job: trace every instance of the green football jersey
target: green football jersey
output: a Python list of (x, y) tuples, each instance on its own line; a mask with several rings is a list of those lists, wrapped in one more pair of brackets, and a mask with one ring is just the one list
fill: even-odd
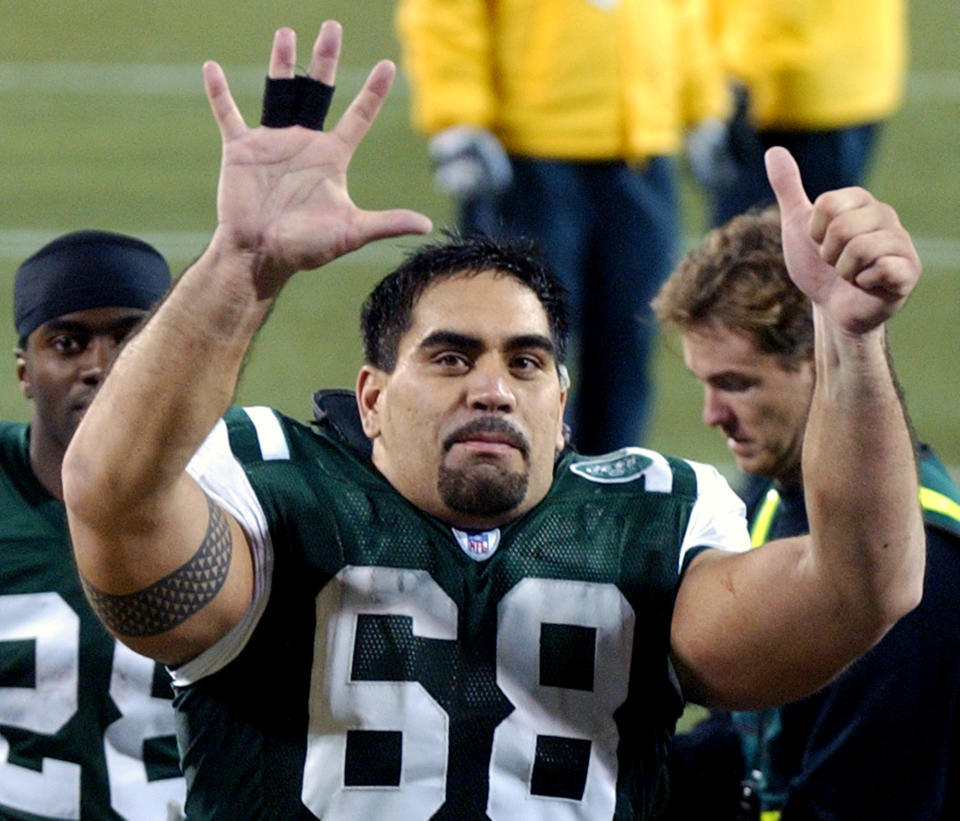
[(663, 753), (684, 704), (669, 663), (670, 622), (685, 549), (703, 545), (744, 549), (748, 545), (742, 504), (712, 469), (635, 448), (592, 459), (569, 453), (557, 464), (552, 490), (536, 508), (498, 531), (463, 533), (416, 509), (344, 443), (261, 408), (231, 410), (190, 466), (203, 487), (241, 521), (253, 545), (257, 582), (249, 617), (218, 645), (175, 672), (190, 818), (365, 819), (634, 819), (650, 817), (660, 794)]
[(169, 803), (183, 804), (186, 785), (179, 771), (169, 675), (162, 667), (117, 643), (103, 628), (84, 598), (71, 552), (64, 507), (41, 486), (29, 466), (27, 426), (0, 421), (0, 819), (152, 819), (167, 821)]

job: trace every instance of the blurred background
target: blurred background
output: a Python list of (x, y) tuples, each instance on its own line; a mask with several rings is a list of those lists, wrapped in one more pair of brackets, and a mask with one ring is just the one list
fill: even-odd
[[(0, 341), (9, 353), (16, 343), (10, 303), (14, 270), (24, 258), (58, 233), (84, 228), (114, 230), (143, 237), (165, 254), (176, 274), (201, 252), (214, 226), (219, 137), (204, 96), (200, 68), (206, 58), (221, 62), (248, 123), (256, 120), (273, 29), (285, 24), (297, 30), (304, 59), (322, 20), (331, 16), (344, 24), (345, 41), (332, 117), (338, 117), (377, 58), (398, 58), (391, 0), (250, 3), (204, 0), (136, 4), (118, 1), (0, 0)], [(924, 262), (924, 276), (907, 309), (891, 323), (893, 355), (919, 436), (932, 442), (957, 476), (960, 463), (960, 53), (956, 50), (960, 4), (917, 0), (910, 5), (911, 64), (906, 103), (883, 130), (868, 187), (895, 207), (914, 238)], [(270, 404), (299, 419), (310, 417), (309, 393), (319, 386), (352, 386), (361, 359), (357, 315), (363, 296), (418, 240), (382, 241), (318, 272), (301, 274), (289, 284), (253, 348), (238, 390), (238, 402)], [(402, 73), (372, 132), (355, 157), (350, 176), (352, 199), (364, 208), (411, 207), (428, 214), (439, 228), (453, 223), (452, 203), (434, 189), (424, 140), (410, 129), (408, 91)], [(657, 359), (658, 394), (647, 446), (732, 468), (722, 437), (700, 423), (700, 387), (684, 370), (676, 341), (668, 337), (660, 341)], [(27, 419), (28, 406), (17, 388), (12, 352), (0, 371), (0, 418)], [(683, 191), (685, 237), (693, 242), (708, 223), (699, 191), (685, 172)]]

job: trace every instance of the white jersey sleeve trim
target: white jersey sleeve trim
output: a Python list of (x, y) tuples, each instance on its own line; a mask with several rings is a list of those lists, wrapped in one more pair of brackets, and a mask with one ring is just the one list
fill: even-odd
[(736, 552), (749, 551), (750, 543), (745, 504), (733, 491), (726, 480), (713, 466), (688, 460), (697, 477), (697, 498), (690, 517), (681, 547), (678, 567), (682, 569), (688, 550), (699, 547), (707, 547)]
[(244, 470), (231, 451), (226, 424), (220, 420), (187, 466), (187, 471), (208, 495), (234, 517), (244, 530), (250, 545), (254, 574), (253, 594), (248, 609), (238, 624), (218, 642), (190, 661), (170, 671), (175, 685), (184, 686), (215, 673), (239, 655), (255, 629), (264, 611), (270, 593), (273, 564), (273, 548), (265, 514)]
[(290, 456), (288, 443), (282, 427), (275, 413), (271, 408), (264, 406), (249, 406), (242, 409), (252, 422), (256, 431), (261, 451), (262, 458), (267, 461), (276, 460), (289, 460)]

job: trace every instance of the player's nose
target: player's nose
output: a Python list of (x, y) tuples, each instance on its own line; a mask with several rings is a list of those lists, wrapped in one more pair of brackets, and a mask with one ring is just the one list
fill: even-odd
[(488, 411), (511, 412), (516, 409), (516, 397), (511, 385), (509, 371), (492, 356), (481, 357), (476, 363), (467, 378), (467, 403), (471, 408)]

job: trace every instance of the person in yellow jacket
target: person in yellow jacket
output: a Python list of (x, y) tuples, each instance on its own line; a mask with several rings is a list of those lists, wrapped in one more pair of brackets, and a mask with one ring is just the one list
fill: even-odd
[(774, 201), (763, 168), (763, 151), (771, 145), (785, 145), (796, 158), (811, 197), (834, 188), (863, 184), (882, 123), (898, 109), (903, 99), (908, 52), (906, 0), (846, 0), (786, 2), (779, 0), (716, 0), (713, 27), (725, 67), (740, 90), (738, 112), (730, 128), (729, 163), (721, 162), (700, 181), (707, 184), (714, 225), (719, 225), (754, 205)]
[(642, 441), (650, 402), (649, 358), (655, 326), (647, 304), (673, 265), (679, 232), (674, 162), (688, 125), (727, 113), (727, 93), (707, 29), (706, 0), (399, 0), (396, 21), (411, 92), (414, 125), (428, 137), (439, 188), (459, 199), (461, 229), (531, 238), (570, 293), (576, 352), (574, 392), (567, 416), (575, 445), (585, 454), (606, 452)]

